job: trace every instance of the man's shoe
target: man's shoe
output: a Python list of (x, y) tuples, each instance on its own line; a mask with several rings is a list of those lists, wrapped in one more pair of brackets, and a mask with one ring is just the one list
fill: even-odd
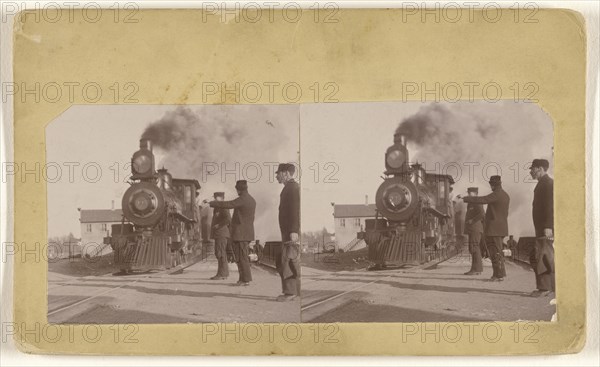
[(279, 296), (275, 299), (279, 302), (286, 302), (294, 300), (296, 297), (296, 295), (290, 294), (284, 294)]
[(250, 284), (249, 282), (245, 282), (239, 281), (234, 285), (239, 286), (249, 286)]
[(492, 276), (489, 281), (496, 282), (504, 281), (504, 277), (498, 277)]
[(223, 280), (227, 279), (226, 277), (218, 276), (214, 276), (209, 279), (211, 280)]
[(530, 295), (530, 296), (535, 297), (543, 297), (548, 296), (551, 292), (547, 290), (538, 290), (540, 289), (533, 291)]
[(480, 275), (481, 273), (482, 272), (471, 271), (467, 271), (469, 272), (465, 272), (464, 275)]

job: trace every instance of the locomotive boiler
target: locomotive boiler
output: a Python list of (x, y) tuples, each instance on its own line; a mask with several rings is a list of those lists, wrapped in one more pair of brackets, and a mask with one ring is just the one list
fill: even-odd
[(377, 270), (396, 265), (416, 265), (438, 260), (440, 261), (451, 256), (456, 248), (456, 239), (454, 225), (454, 212), (450, 194), (450, 190), (454, 182), (452, 176), (428, 172), (418, 163), (410, 164), (407, 146), (407, 134), (398, 130), (394, 135), (394, 144), (388, 148), (385, 154), (385, 165), (384, 180), (379, 187), (376, 194), (377, 218), (365, 220), (365, 231), (358, 233), (358, 238), (364, 239), (368, 247), (368, 258), (375, 264), (370, 270)]
[(114, 251), (115, 262), (124, 274), (132, 270), (166, 269), (184, 264), (187, 255), (197, 252), (201, 246), (200, 215), (196, 199), (200, 185), (196, 179), (175, 179), (164, 167), (156, 170), (152, 144), (149, 139), (140, 139), (140, 149), (134, 153), (131, 159), (131, 171), (130, 186), (123, 195), (122, 200), (123, 223), (112, 226), (111, 237), (107, 238)]

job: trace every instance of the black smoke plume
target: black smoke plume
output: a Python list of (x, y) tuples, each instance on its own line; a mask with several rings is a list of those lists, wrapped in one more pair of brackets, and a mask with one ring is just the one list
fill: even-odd
[[(550, 118), (536, 105), (509, 101), (494, 104), (482, 102), (447, 104), (434, 103), (424, 106), (415, 114), (402, 121), (396, 131), (406, 133), (412, 162), (419, 161), (429, 170), (450, 174), (457, 179), (454, 189), (454, 194), (466, 194), (466, 188), (470, 186), (479, 186), (479, 195), (485, 195), (491, 191), (485, 178), (497, 174), (501, 174), (504, 188), (511, 197), (509, 221), (509, 230), (516, 235), (530, 235), (533, 231), (531, 215), (531, 204), (535, 183), (528, 174), (528, 163), (535, 158), (545, 158), (552, 162), (553, 131)], [(480, 164), (475, 166), (473, 180), (469, 176), (469, 168), (470, 164)], [(459, 175), (455, 163), (462, 168)], [(498, 173), (496, 167), (501, 168)]]
[[(255, 229), (257, 237), (262, 240), (279, 238), (277, 215), (279, 195), (282, 187), (275, 180), (268, 167), (272, 162), (298, 162), (298, 117), (297, 106), (205, 106), (194, 109), (182, 106), (168, 112), (160, 119), (150, 124), (141, 136), (150, 139), (153, 143), (158, 168), (163, 166), (171, 172), (175, 178), (193, 178), (198, 180), (202, 186), (200, 194), (201, 199), (212, 199), (213, 192), (222, 191), (226, 192), (226, 200), (232, 200), (238, 196), (234, 188), (236, 180), (245, 179), (243, 167), (251, 167), (247, 171), (253, 182), (249, 182), (249, 192), (257, 202)], [(206, 175), (206, 165), (218, 166), (219, 172), (215, 175)], [(253, 167), (261, 167), (260, 177), (255, 179), (257, 170)], [(232, 173), (222, 176), (223, 166)], [(265, 121), (273, 121), (271, 126)], [(236, 172), (236, 165), (241, 168)], [(282, 120), (285, 115), (288, 120)]]

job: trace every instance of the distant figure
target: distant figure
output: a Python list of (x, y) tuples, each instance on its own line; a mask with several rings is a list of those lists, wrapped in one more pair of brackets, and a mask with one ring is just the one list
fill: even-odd
[(517, 242), (518, 241), (514, 240), (513, 235), (510, 235), (508, 240), (507, 243), (508, 250), (509, 248), (511, 252), (511, 256), (514, 260), (516, 252), (517, 248)]
[[(225, 280), (229, 275), (229, 271), (227, 257), (227, 246), (230, 236), (230, 232), (229, 228), (231, 221), (231, 217), (228, 209), (220, 208), (214, 208), (211, 226), (211, 239), (215, 239), (215, 256), (218, 261), (218, 267), (217, 274), (209, 279), (214, 280)], [(215, 192), (213, 196), (216, 201), (224, 202), (225, 192)]]
[(239, 196), (235, 199), (231, 201), (212, 201), (209, 203), (211, 207), (215, 208), (234, 209), (231, 226), (233, 245), (233, 250), (237, 263), (239, 274), (239, 280), (235, 285), (248, 286), (252, 280), (249, 258), (249, 243), (254, 240), (254, 224), (256, 204), (255, 200), (248, 192), (248, 186), (245, 180), (236, 181), (235, 187)]
[(260, 240), (256, 240), (255, 243), (255, 249), (259, 262), (262, 258), (264, 247), (260, 242)]
[(300, 227), (300, 189), (299, 185), (293, 178), (295, 171), (295, 166), (292, 164), (279, 164), (276, 174), (277, 181), (284, 186), (280, 195), (279, 218), (279, 223), (282, 239), (281, 263), (278, 269), (282, 280), (282, 295), (278, 296), (276, 300), (281, 302), (293, 300), (300, 295), (301, 266), (300, 261), (301, 254), (299, 241)]
[[(483, 270), (482, 258), (480, 246), (483, 230), (483, 221), (485, 214), (483, 209), (483, 205), (479, 204), (469, 203), (467, 205), (467, 209), (465, 217), (464, 234), (468, 235), (469, 252), (472, 258), (471, 269), (467, 272), (463, 274), (467, 275), (480, 275)], [(467, 189), (468, 196), (475, 197), (478, 193), (478, 187), (471, 187)]]
[(508, 194), (502, 188), (500, 176), (496, 175), (491, 177), (489, 182), (493, 193), (483, 197), (475, 196), (464, 197), (463, 200), (468, 203), (483, 204), (487, 204), (485, 216), (485, 229), (486, 245), (492, 264), (493, 270), (493, 274), (490, 281), (503, 281), (506, 274), (504, 263), (503, 246), (502, 239), (508, 235), (508, 224), (507, 219), (510, 199)]
[(530, 262), (535, 273), (537, 289), (530, 294), (535, 297), (545, 296), (555, 291), (555, 287), (553, 235), (553, 180), (547, 173), (549, 166), (549, 162), (544, 159), (534, 159), (530, 168), (530, 173), (533, 178), (539, 180), (534, 190), (534, 195), (532, 212), (536, 238), (536, 243), (530, 255)]
[(454, 235), (461, 235), (464, 233), (463, 210), (462, 203), (457, 202), (458, 196), (454, 195), (452, 186), (449, 187), (449, 210), (453, 213), (453, 217)]

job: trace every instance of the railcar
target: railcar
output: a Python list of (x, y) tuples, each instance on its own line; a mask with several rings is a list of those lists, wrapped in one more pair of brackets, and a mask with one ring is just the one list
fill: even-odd
[(150, 139), (141, 138), (139, 150), (134, 153), (131, 159), (131, 171), (130, 186), (122, 196), (122, 208), (123, 216), (121, 224), (112, 225), (111, 236), (104, 239), (113, 249), (116, 263), (123, 274), (135, 270), (169, 269), (185, 263), (188, 258), (201, 252), (202, 239), (201, 234), (200, 212), (196, 200), (201, 186), (197, 180), (173, 178), (166, 168), (155, 170), (155, 160)]
[(394, 135), (394, 144), (388, 148), (385, 154), (385, 166), (384, 179), (376, 193), (377, 218), (366, 220), (364, 231), (358, 233), (358, 239), (364, 239), (368, 247), (368, 259), (375, 264), (369, 270), (379, 270), (394, 266), (417, 265), (450, 258), (460, 246), (456, 241), (454, 211), (450, 192), (455, 180), (449, 175), (428, 172), (418, 163), (410, 164), (407, 143), (407, 134), (398, 130)]

